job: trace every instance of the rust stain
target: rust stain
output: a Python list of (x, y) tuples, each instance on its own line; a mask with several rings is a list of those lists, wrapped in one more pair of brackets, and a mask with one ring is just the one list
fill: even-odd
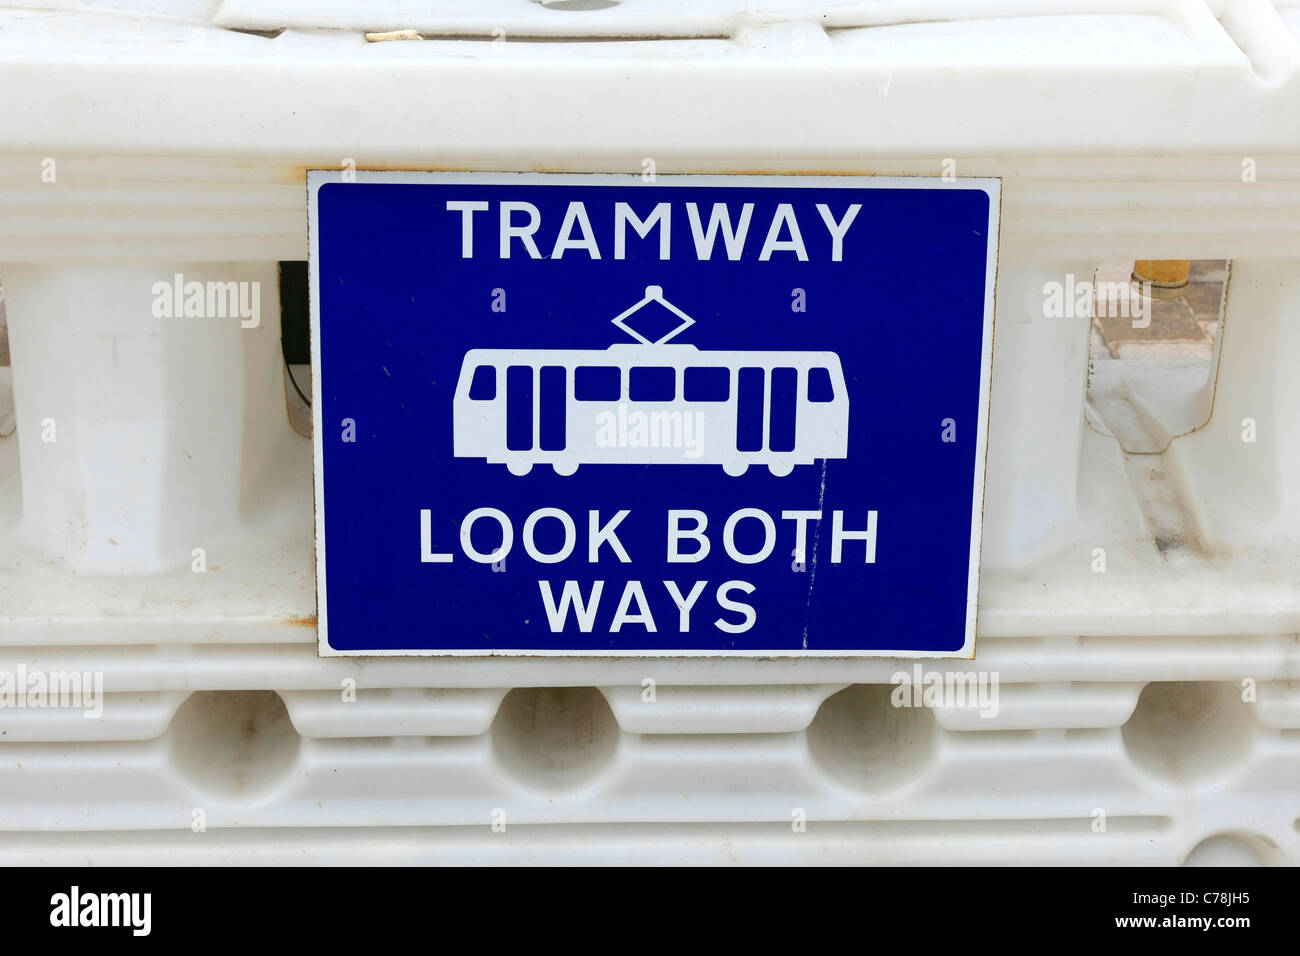
[[(364, 165), (359, 163), (355, 168), (355, 172), (482, 172), (485, 170), (462, 166), (442, 166), (414, 163), (379, 163), (367, 161)], [(314, 170), (339, 173), (343, 169), (338, 165), (325, 165), (316, 163), (304, 165), (297, 164), (281, 166), (274, 164), (252, 164), (247, 168), (269, 168), (273, 166), (286, 172), (296, 181), (300, 179), (305, 182), (307, 173)], [(532, 171), (545, 171), (534, 166)], [(502, 170), (491, 170), (491, 172), (499, 172)]]
[(310, 615), (308, 616), (302, 616), (285, 618), (282, 622), (290, 626), (316, 628), (318, 623), (318, 619), (316, 615)]

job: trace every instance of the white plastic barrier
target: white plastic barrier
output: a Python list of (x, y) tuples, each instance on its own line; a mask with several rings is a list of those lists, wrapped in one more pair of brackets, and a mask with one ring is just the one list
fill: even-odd
[[(333, 5), (329, 20), (292, 0), (180, 3), (163, 17), (141, 4), (0, 3), (0, 165), (0, 265), (11, 343), (16, 432), (0, 440), (0, 675), (101, 675), (103, 716), (66, 707), (0, 708), (0, 860), (150, 861), (588, 861), (1176, 862), (1217, 858), (1225, 843), (1261, 863), (1300, 860), (1300, 424), (1300, 87), (1300, 4), (1260, 0), (1109, 0), (989, 2), (628, 4), (584, 12), (519, 2), (431, 3), (416, 21), (399, 4)], [(841, 172), (1002, 177), (1003, 202), (977, 659), (924, 670), (997, 676), (997, 707), (892, 707), (891, 678), (915, 663), (884, 660), (318, 659), (314, 638), (311, 443), (289, 425), (298, 401), (282, 372), (275, 262), (307, 257), (306, 168), (643, 170), (662, 172)], [(1048, 317), (1043, 287), (1123, 257), (1232, 259), (1207, 422), (1153, 454), (1124, 453), (1114, 409), (1130, 409), (1156, 435), (1184, 430), (1108, 374), (1088, 385), (1088, 315)], [(259, 320), (187, 325), (154, 315), (155, 283), (174, 277), (261, 285)], [(364, 32), (406, 29), (433, 39), (367, 43)]]

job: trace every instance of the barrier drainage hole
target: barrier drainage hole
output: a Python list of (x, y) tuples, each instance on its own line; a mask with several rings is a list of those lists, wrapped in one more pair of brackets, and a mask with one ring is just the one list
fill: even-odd
[(1260, 729), (1248, 703), (1242, 702), (1240, 685), (1229, 682), (1151, 682), (1144, 688), (1133, 713), (1121, 731), (1129, 758), (1146, 772), (1173, 784), (1192, 785), (1225, 778), (1249, 757), (1255, 737)]
[(620, 0), (538, 0), (546, 9), (564, 11), (593, 11), (607, 9), (619, 5)]
[(932, 758), (938, 733), (937, 723), (925, 707), (895, 707), (891, 699), (892, 685), (861, 684), (849, 687), (831, 696), (822, 704), (807, 731), (808, 744), (813, 758), (824, 771), (847, 785), (866, 790), (887, 790), (900, 786), (923, 773)]
[(1189, 867), (1281, 865), (1285, 862), (1280, 847), (1270, 839), (1250, 833), (1224, 833), (1209, 837), (1199, 843), (1190, 851), (1182, 865)]
[(490, 731), (494, 753), (500, 764), (516, 778), (543, 789), (558, 790), (574, 788), (600, 773), (612, 759), (618, 745), (619, 729), (605, 698), (595, 687), (578, 688), (517, 688), (508, 693), (502, 702)]
[(197, 787), (208, 793), (225, 798), (252, 799), (272, 789), (286, 778), (294, 765), (302, 739), (293, 726), (281, 697), (273, 691), (205, 691), (191, 694), (178, 709), (171, 723), (168, 739), (173, 764)]

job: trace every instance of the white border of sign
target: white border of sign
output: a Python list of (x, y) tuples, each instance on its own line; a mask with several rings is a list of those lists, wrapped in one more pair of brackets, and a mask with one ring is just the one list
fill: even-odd
[[(320, 370), (318, 189), (325, 184), (343, 181), (340, 169), (312, 169), (308, 171), (310, 306), (318, 639), (318, 652), (322, 657), (518, 657), (653, 658), (686, 657), (796, 658), (807, 657), (836, 658), (865, 657), (951, 659), (974, 659), (994, 324), (994, 310), (1000, 216), (1001, 180), (994, 178), (962, 178), (916, 177), (690, 174), (667, 174), (655, 176), (654, 186), (749, 186), (791, 188), (839, 187), (874, 188), (979, 189), (989, 196), (989, 220), (975, 477), (972, 498), (969, 572), (964, 644), (954, 652), (886, 650), (718, 649), (685, 650), (529, 649), (405, 649), (342, 651), (328, 645), (328, 606), (325, 573), (325, 493), (323, 477), (322, 424), (322, 384)], [(487, 185), (573, 185), (638, 187), (643, 183), (640, 174), (497, 173), (358, 170), (346, 173), (359, 183), (479, 183)]]

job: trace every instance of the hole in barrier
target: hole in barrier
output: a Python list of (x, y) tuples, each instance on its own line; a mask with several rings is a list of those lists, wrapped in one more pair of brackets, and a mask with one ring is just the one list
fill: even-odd
[(838, 692), (823, 702), (806, 733), (812, 758), (827, 774), (847, 785), (863, 790), (885, 790), (895, 788), (919, 776), (931, 761), (938, 736), (937, 724), (926, 707), (896, 707), (891, 699), (895, 686), (887, 684), (857, 684)]
[(494, 753), (498, 762), (509, 773), (523, 782), (548, 790), (562, 790), (574, 788), (599, 774), (613, 758), (618, 746), (620, 730), (604, 696), (595, 687), (567, 687), (563, 688), (517, 688), (509, 692), (502, 701), (490, 731)]
[(229, 28), (230, 32), (270, 39), (274, 39), (280, 36), (285, 32), (285, 28), (267, 29), (239, 28)]
[(618, 5), (622, 0), (535, 0), (547, 9), (563, 11), (591, 11), (607, 9)]
[(310, 304), (308, 263), (304, 261), (280, 261), (279, 266), (279, 294), (281, 314), (281, 340), (285, 374), (286, 407), (291, 425), (301, 436), (310, 437), (312, 432), (311, 392)]
[(1089, 422), (1098, 430), (1114, 436), (1125, 452), (1143, 454), (1162, 452), (1174, 438), (1203, 427), (1211, 414), (1218, 363), (1218, 348), (1231, 264), (1226, 260), (1119, 260), (1103, 262), (1089, 282), (1070, 277), (1058, 290), (1044, 290), (1052, 309), (1052, 295), (1059, 295), (1061, 309), (1092, 308), (1087, 398)]
[(1179, 786), (1195, 786), (1225, 779), (1249, 758), (1260, 727), (1249, 704), (1241, 700), (1241, 686), (1231, 682), (1153, 682), (1146, 685), (1131, 716), (1121, 730), (1126, 750), (1134, 764), (1155, 777)]
[(1248, 833), (1224, 833), (1211, 836), (1201, 841), (1189, 852), (1182, 865), (1189, 867), (1238, 866), (1267, 866), (1280, 865), (1285, 862), (1281, 849), (1275, 842), (1265, 837)]
[(191, 782), (206, 793), (228, 799), (253, 799), (273, 789), (288, 777), (295, 763), (302, 739), (291, 722), (282, 698), (274, 691), (202, 691), (191, 694), (177, 710), (167, 734), (172, 763)]

